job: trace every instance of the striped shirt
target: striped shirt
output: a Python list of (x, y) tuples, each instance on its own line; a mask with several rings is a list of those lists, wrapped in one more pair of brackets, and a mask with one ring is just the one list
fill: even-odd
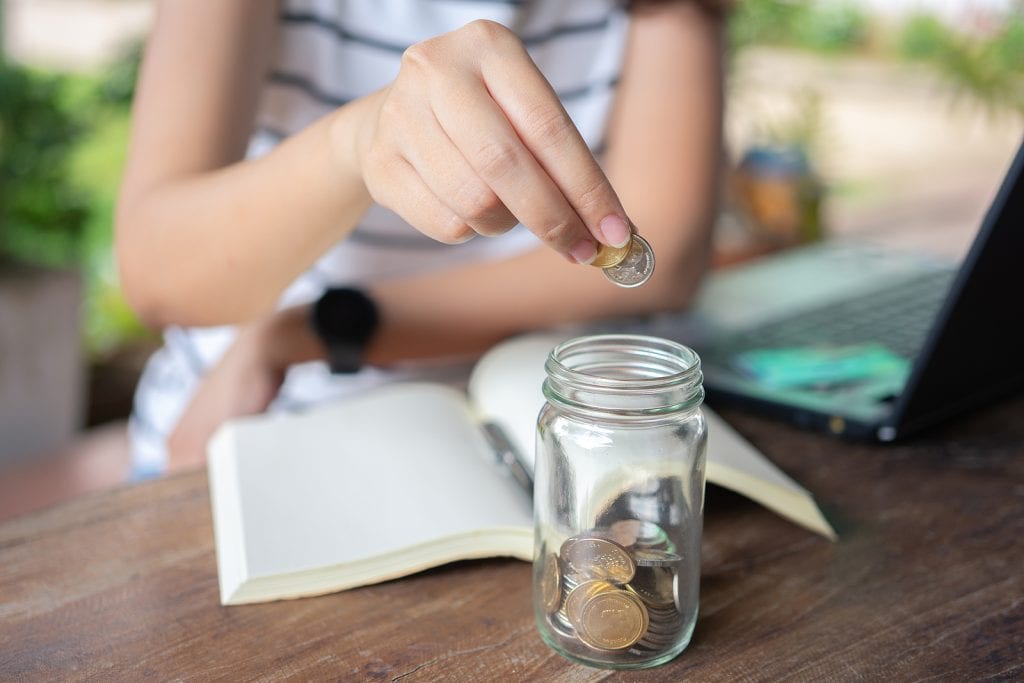
[[(628, 16), (620, 0), (284, 0), (279, 18), (280, 34), (263, 86), (247, 158), (255, 158), (334, 109), (389, 84), (397, 75), (403, 51), (410, 45), (460, 27), (475, 19), (490, 19), (514, 30), (560, 99), (590, 148), (599, 153), (624, 54)], [(281, 307), (313, 301), (329, 286), (361, 285), (448, 268), (459, 264), (505, 258), (536, 247), (537, 239), (520, 225), (501, 237), (480, 238), (458, 245), (442, 245), (413, 229), (394, 213), (375, 204), (347, 238), (329, 250), (281, 295)], [(137, 388), (133, 412), (129, 423), (136, 477), (162, 472), (166, 461), (165, 440), (206, 371), (216, 363), (235, 337), (232, 327), (200, 328), (169, 327), (164, 333), (164, 345), (149, 361)], [(421, 375), (428, 369), (412, 367), (387, 371), (369, 368), (352, 376), (332, 376), (320, 362), (293, 366), (270, 410), (297, 408), (398, 378)]]

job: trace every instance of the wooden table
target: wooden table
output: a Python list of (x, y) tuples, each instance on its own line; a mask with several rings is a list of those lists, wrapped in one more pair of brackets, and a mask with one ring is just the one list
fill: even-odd
[(885, 447), (845, 443), (732, 411), (720, 411), (757, 446), (814, 492), (842, 538), (836, 545), (792, 525), (741, 497), (710, 490), (706, 512), (701, 616), (690, 648), (667, 666), (627, 675), (572, 664), (547, 649), (535, 633), (530, 607), (530, 566), (513, 560), (464, 562), (385, 584), (317, 598), (226, 608), (219, 605), (206, 476), (198, 473), (127, 487), (0, 525), (0, 680), (292, 679), (297, 680), (636, 680), (961, 680), (1024, 679), (1024, 403), (1021, 396), (905, 443)]

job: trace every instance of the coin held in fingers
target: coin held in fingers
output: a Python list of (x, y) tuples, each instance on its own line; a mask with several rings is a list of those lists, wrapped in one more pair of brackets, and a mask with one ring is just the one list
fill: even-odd
[(610, 281), (619, 286), (629, 288), (640, 286), (649, 280), (654, 270), (655, 262), (653, 250), (648, 242), (642, 237), (634, 233), (630, 239), (629, 249), (624, 258), (614, 265), (603, 268), (603, 273)]
[(632, 244), (632, 235), (630, 241), (620, 247), (611, 246), (603, 244), (599, 244), (597, 254), (594, 259), (589, 265), (604, 269), (617, 265), (623, 261), (628, 255)]

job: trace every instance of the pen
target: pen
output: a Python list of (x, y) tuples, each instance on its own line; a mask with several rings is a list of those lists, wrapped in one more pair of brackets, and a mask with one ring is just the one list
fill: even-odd
[(532, 500), (533, 492), (533, 482), (531, 476), (524, 466), (515, 448), (503, 429), (496, 422), (487, 421), (482, 424), (485, 436), (493, 448), (497, 459), (509, 472), (513, 478)]

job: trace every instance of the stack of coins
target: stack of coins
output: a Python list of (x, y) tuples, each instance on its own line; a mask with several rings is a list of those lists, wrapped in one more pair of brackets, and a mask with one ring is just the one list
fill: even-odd
[(656, 524), (631, 519), (616, 522), (609, 527), (593, 529), (565, 540), (557, 553), (546, 553), (539, 559), (542, 563), (540, 584), (541, 602), (552, 631), (563, 639), (576, 641), (593, 650), (613, 653), (622, 652), (624, 657), (654, 655), (674, 647), (684, 627), (684, 619), (678, 608), (676, 598), (679, 569), (682, 561), (665, 532)]
[(610, 281), (619, 286), (628, 288), (640, 286), (649, 280), (653, 272), (655, 263), (653, 250), (648, 242), (636, 233), (635, 228), (631, 227), (632, 234), (629, 243), (622, 247), (613, 247), (600, 244), (597, 255), (591, 265), (602, 268), (604, 274)]

